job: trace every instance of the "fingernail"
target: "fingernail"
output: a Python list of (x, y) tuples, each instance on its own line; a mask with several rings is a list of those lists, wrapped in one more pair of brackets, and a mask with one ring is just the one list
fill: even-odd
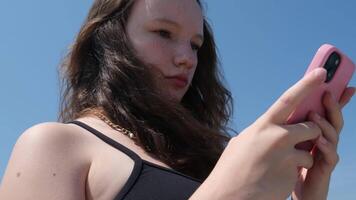
[(314, 75), (315, 77), (319, 77), (320, 80), (321, 78), (324, 82), (326, 78), (326, 70), (325, 70), (322, 68), (318, 68), (314, 70)]
[(319, 142), (324, 145), (328, 144), (327, 143), (327, 140), (322, 136), (319, 137)]
[(333, 101), (336, 102), (336, 98), (334, 94), (330, 92), (329, 92)]
[(328, 93), (325, 95), (328, 95), (328, 99), (329, 98), (334, 102), (335, 102), (335, 98), (333, 94), (329, 91), (325, 92)]
[(313, 113), (313, 118), (318, 121), (321, 119), (320, 115), (318, 113), (314, 112)]

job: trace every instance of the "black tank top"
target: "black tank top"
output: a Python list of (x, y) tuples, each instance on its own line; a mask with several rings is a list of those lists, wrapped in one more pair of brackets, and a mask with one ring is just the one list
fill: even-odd
[(133, 170), (126, 183), (114, 199), (117, 200), (187, 200), (201, 184), (201, 181), (192, 177), (186, 175), (172, 169), (166, 168), (142, 159), (135, 153), (131, 150), (113, 140), (97, 130), (80, 121), (72, 121), (66, 123), (73, 123), (87, 130), (108, 144), (129, 156), (134, 162)]

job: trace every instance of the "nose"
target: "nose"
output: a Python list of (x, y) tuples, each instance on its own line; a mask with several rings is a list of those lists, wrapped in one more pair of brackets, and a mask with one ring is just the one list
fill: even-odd
[(193, 51), (190, 44), (188, 45), (180, 45), (180, 47), (178, 48), (174, 57), (174, 62), (175, 66), (179, 67), (183, 67), (189, 69), (190, 69), (196, 66), (197, 64), (197, 57), (196, 52)]

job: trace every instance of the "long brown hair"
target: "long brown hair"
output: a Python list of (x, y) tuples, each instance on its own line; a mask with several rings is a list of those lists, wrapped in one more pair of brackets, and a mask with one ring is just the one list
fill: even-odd
[[(230, 138), (227, 125), (232, 114), (233, 107), (231, 93), (223, 86), (216, 48), (211, 29), (206, 19), (204, 19), (204, 44), (198, 52), (198, 65), (190, 87), (179, 104), (164, 99), (154, 88), (153, 80), (150, 68), (137, 58), (125, 31), (125, 26), (135, 0), (95, 0), (83, 25), (68, 53), (60, 67), (60, 71), (62, 79), (60, 112), (58, 118), (59, 122), (67, 122), (89, 114), (94, 110), (98, 110), (105, 114), (111, 121), (135, 133), (137, 137), (136, 144), (142, 146), (152, 156), (160, 160), (176, 170), (201, 180), (205, 179), (213, 168)], [(198, 4), (202, 6), (199, 0)]]

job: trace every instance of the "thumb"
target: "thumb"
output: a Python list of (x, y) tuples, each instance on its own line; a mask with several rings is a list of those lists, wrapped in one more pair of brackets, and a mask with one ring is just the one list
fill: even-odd
[(267, 111), (263, 116), (271, 122), (277, 124), (285, 124), (287, 120), (291, 113), (295, 110), (299, 103), (301, 103), (310, 93), (325, 81), (327, 71), (323, 68), (317, 68), (311, 72), (307, 74), (300, 80), (285, 92), (282, 95)]

